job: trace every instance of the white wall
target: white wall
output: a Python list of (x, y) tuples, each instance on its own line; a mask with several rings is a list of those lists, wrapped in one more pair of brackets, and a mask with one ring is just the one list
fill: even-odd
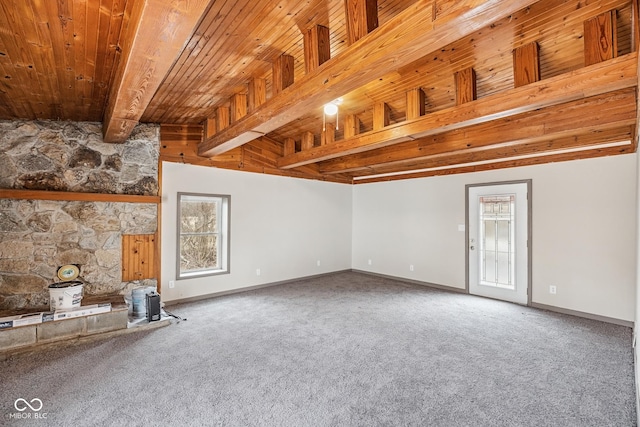
[[(164, 302), (258, 285), (351, 268), (351, 206), (352, 188), (348, 185), (243, 172), (164, 162), (163, 166), (162, 183), (162, 297)], [(178, 192), (193, 192), (231, 195), (231, 274), (176, 281), (173, 289), (169, 288), (168, 281), (176, 278), (176, 221)], [(260, 276), (255, 275), (258, 268), (262, 271)]]
[[(633, 322), (640, 299), (636, 303), (637, 219), (637, 155), (618, 156), (485, 172), (351, 186), (306, 180), (169, 163), (163, 163), (162, 239), (162, 278), (163, 300), (170, 301), (351, 268), (465, 289), (465, 233), (457, 229), (465, 221), (465, 184), (533, 179), (533, 265), (533, 302)], [(232, 196), (231, 236), (231, 274), (177, 281), (174, 289), (168, 289), (168, 281), (175, 279), (176, 215), (176, 195), (177, 191), (228, 194)], [(549, 284), (557, 285), (557, 295), (548, 294)], [(261, 276), (256, 276), (256, 268), (261, 268)]]
[[(532, 294), (534, 302), (633, 322), (635, 313), (636, 263), (636, 223), (637, 215), (636, 194), (636, 155), (619, 156), (467, 174), (356, 185), (353, 192), (353, 243), (352, 264), (355, 269), (418, 280), (458, 288), (465, 288), (465, 233), (458, 230), (458, 225), (465, 223), (465, 184), (527, 179), (533, 179), (533, 211)], [(557, 285), (557, 295), (550, 295), (548, 291), (549, 284)], [(414, 272), (409, 271), (409, 264), (414, 264)]]

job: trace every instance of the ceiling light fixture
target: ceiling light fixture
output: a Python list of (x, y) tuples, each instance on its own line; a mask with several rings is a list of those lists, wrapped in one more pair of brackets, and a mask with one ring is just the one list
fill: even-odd
[(336, 129), (338, 129), (338, 110), (339, 110), (338, 106), (342, 104), (343, 99), (340, 97), (324, 105), (323, 110), (323, 131), (326, 130), (326, 116), (336, 116)]

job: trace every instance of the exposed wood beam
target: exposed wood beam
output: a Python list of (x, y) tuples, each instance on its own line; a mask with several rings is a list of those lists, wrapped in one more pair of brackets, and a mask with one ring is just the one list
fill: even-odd
[(249, 82), (248, 91), (248, 109), (250, 113), (254, 112), (257, 108), (266, 102), (266, 80), (262, 78), (254, 78)]
[(630, 87), (634, 87), (638, 84), (637, 67), (638, 58), (635, 52), (627, 55), (524, 86), (495, 94), (474, 101), (428, 114), (419, 118), (391, 125), (381, 130), (367, 132), (349, 139), (337, 141), (329, 146), (323, 146), (282, 158), (277, 162), (280, 168), (290, 168), (384, 147), (394, 144), (494, 120), (513, 116), (518, 114)]
[(537, 2), (537, 0), (462, 0), (455, 3), (441, 21), (437, 19), (432, 21), (432, 5), (430, 0), (419, 0), (379, 28), (348, 47), (313, 72), (304, 76), (279, 94), (274, 96), (254, 112), (227, 129), (204, 141), (199, 147), (199, 155), (210, 156), (222, 153), (276, 129), (329, 102), (385, 74), (403, 67), (440, 48)]
[(214, 118), (208, 118), (204, 121), (203, 125), (204, 127), (203, 132), (204, 138), (207, 138), (211, 136), (216, 133), (217, 130), (216, 125), (216, 119)]
[(228, 107), (221, 106), (216, 109), (216, 128), (218, 132), (225, 129), (229, 127), (230, 123), (230, 108)]
[(459, 167), (421, 171), (383, 176), (375, 176), (359, 179), (354, 179), (353, 184), (360, 184), (398, 180), (405, 179), (458, 174), (527, 166), (541, 164), (575, 160), (610, 156), (630, 153), (634, 152), (634, 148), (630, 145), (601, 148), (600, 147), (572, 152), (562, 153), (547, 153), (543, 155), (527, 158), (506, 160), (477, 165), (460, 165)]
[(122, 143), (127, 139), (138, 122), (164, 78), (185, 46), (211, 0), (147, 0), (135, 2), (128, 26), (120, 42), (122, 53), (109, 96), (103, 121), (104, 142)]
[(406, 92), (406, 114), (407, 120), (414, 119), (424, 115), (426, 111), (425, 100), (426, 102), (426, 96), (424, 91), (420, 88), (415, 88)]
[(292, 138), (287, 138), (284, 140), (283, 149), (283, 154), (286, 155), (295, 153), (295, 140)]
[(330, 35), (329, 28), (321, 25), (315, 25), (308, 29), (304, 37), (304, 56), (306, 73), (312, 72), (325, 62), (330, 59)]
[(336, 128), (335, 123), (331, 122), (327, 122), (321, 134), (321, 139), (320, 143), (321, 145), (332, 144), (335, 140), (335, 134)]
[(473, 68), (466, 68), (455, 73), (456, 102), (457, 105), (459, 105), (476, 100), (477, 96), (476, 85), (476, 75)]
[(272, 71), (273, 82), (272, 83), (272, 88), (274, 96), (280, 93), (285, 89), (294, 83), (294, 59), (292, 55), (282, 54), (276, 58), (273, 64)]
[(539, 49), (537, 42), (534, 42), (517, 48), (513, 52), (513, 61), (514, 87), (518, 87), (532, 83), (540, 80)]
[(585, 65), (590, 65), (611, 59), (617, 56), (617, 40), (616, 17), (616, 11), (612, 10), (584, 22), (584, 43)]
[(302, 135), (301, 140), (301, 149), (302, 151), (311, 150), (314, 146), (314, 137), (313, 133), (309, 132), (306, 132)]
[(353, 114), (350, 114), (345, 116), (344, 123), (344, 137), (345, 139), (353, 137), (360, 133), (360, 128), (361, 122), (357, 115)]
[(232, 123), (237, 121), (243, 117), (247, 114), (247, 95), (242, 93), (238, 93), (233, 95), (230, 99), (230, 112), (231, 116), (230, 118)]
[(377, 166), (351, 174), (355, 177), (389, 173), (394, 173), (424, 169), (449, 168), (453, 166), (479, 162), (495, 161), (512, 157), (533, 156), (540, 156), (550, 152), (583, 149), (609, 142), (627, 142), (626, 147), (631, 148), (631, 142), (632, 124), (621, 128), (596, 130), (590, 131), (584, 129), (574, 132), (563, 132), (551, 135), (547, 140), (526, 142), (515, 144), (506, 143), (494, 145), (475, 150), (467, 150), (440, 155), (413, 161), (401, 167)]
[(390, 107), (386, 103), (382, 102), (374, 103), (373, 112), (373, 130), (380, 130), (384, 128), (389, 125), (390, 121)]
[(351, 45), (378, 27), (378, 13), (377, 0), (345, 0), (345, 17), (347, 29), (347, 39)]
[(320, 164), (320, 171), (325, 174), (363, 171), (369, 171), (372, 165), (379, 167), (401, 168), (420, 161), (446, 156), (456, 152), (473, 152), (485, 150), (498, 146), (513, 147), (522, 144), (530, 144), (570, 135), (594, 133), (602, 134), (603, 130), (630, 126), (635, 123), (636, 105), (634, 88), (630, 88), (614, 94), (606, 94), (547, 108), (492, 122), (472, 126), (376, 150), (331, 160)]

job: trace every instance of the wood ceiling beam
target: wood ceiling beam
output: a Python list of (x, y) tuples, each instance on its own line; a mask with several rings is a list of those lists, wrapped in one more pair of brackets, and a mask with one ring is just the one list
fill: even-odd
[(441, 168), (478, 162), (482, 162), (521, 156), (534, 155), (540, 155), (551, 152), (581, 148), (586, 149), (591, 146), (612, 142), (628, 141), (628, 145), (631, 145), (633, 125), (628, 119), (611, 125), (593, 126), (588, 129), (581, 129), (550, 134), (540, 138), (495, 144), (418, 158), (406, 161), (401, 164), (389, 164), (373, 165), (367, 168), (349, 173), (355, 177), (408, 171), (433, 168)]
[(353, 180), (353, 184), (364, 184), (368, 183), (437, 176), (459, 174), (518, 167), (583, 159), (603, 157), (630, 153), (634, 152), (634, 146), (630, 145), (611, 147), (597, 147), (576, 152), (572, 152), (542, 155), (523, 159), (513, 159), (476, 165), (461, 165), (458, 167), (442, 169), (436, 169), (425, 171), (417, 171), (408, 173), (383, 176), (373, 176), (366, 178)]
[(285, 125), (330, 101), (350, 92), (385, 74), (403, 67), (438, 49), (537, 2), (537, 0), (460, 0), (451, 6), (451, 11), (441, 18), (433, 19), (432, 0), (419, 0), (410, 7), (353, 44), (312, 72), (306, 75), (234, 125), (206, 140), (199, 147), (199, 155), (212, 156), (234, 148)]
[(104, 142), (122, 143), (127, 139), (147, 107), (161, 83), (186, 45), (201, 17), (209, 5), (209, 0), (147, 0), (135, 2), (129, 24), (120, 42), (122, 53), (108, 99), (103, 122)]
[(600, 132), (605, 129), (631, 125), (635, 122), (636, 110), (636, 100), (635, 91), (632, 87), (614, 94), (609, 93), (540, 110), (492, 122), (480, 124), (419, 139), (375, 150), (335, 159), (320, 163), (320, 173), (329, 174), (371, 170), (371, 166), (401, 167), (422, 160), (430, 159), (454, 152), (469, 152), (485, 150), (492, 146), (504, 145), (505, 147), (544, 141), (555, 138), (564, 133), (568, 135), (579, 133)]
[(285, 169), (359, 153), (477, 124), (514, 116), (523, 113), (617, 90), (637, 86), (638, 82), (637, 68), (638, 56), (635, 52), (627, 55), (527, 85), (491, 95), (477, 100), (431, 113), (416, 119), (394, 124), (381, 129), (363, 133), (352, 138), (338, 141), (331, 145), (317, 147), (279, 159), (278, 167)]

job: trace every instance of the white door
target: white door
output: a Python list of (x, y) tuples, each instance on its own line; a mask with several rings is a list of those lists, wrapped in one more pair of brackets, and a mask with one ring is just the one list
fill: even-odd
[(528, 304), (529, 270), (528, 234), (529, 224), (528, 183), (524, 182), (481, 186), (468, 186), (468, 248), (468, 278), (469, 292), (472, 294), (524, 304)]

